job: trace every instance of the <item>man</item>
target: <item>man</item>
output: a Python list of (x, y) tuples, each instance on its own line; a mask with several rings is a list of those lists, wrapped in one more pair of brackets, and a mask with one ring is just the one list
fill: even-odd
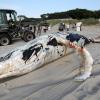
[(78, 76), (75, 77), (75, 80), (79, 81), (83, 81), (90, 77), (92, 69), (93, 59), (91, 55), (85, 47), (85, 45), (90, 43), (91, 42), (90, 39), (88, 39), (84, 36), (77, 34), (70, 33), (66, 36), (66, 40), (68, 41), (63, 41), (63, 44), (70, 48), (72, 48), (77, 52), (80, 57), (81, 62), (80, 66), (79, 71), (80, 72)]
[(69, 22), (66, 26), (66, 30), (69, 31), (70, 27)]
[(82, 22), (77, 22), (76, 25), (76, 31), (81, 31), (82, 29), (81, 30), (82, 24)]

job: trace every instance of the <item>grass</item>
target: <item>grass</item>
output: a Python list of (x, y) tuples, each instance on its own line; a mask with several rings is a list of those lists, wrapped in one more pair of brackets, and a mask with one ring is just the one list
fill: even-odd
[(57, 19), (47, 20), (48, 23), (52, 26), (57, 25), (55, 24), (63, 23), (68, 24), (66, 23), (72, 24), (76, 23), (80, 21), (84, 24), (82, 25), (95, 25), (99, 24), (99, 23), (98, 19), (90, 18), (86, 19), (79, 20), (73, 19)]
[(95, 25), (99, 24), (99, 23), (98, 19), (90, 18), (88, 19), (84, 19), (80, 20), (82, 21), (84, 25)]

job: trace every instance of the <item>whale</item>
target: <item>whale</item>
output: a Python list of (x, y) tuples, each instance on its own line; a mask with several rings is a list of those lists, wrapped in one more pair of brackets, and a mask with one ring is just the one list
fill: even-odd
[(5, 78), (12, 76), (17, 76), (25, 74), (37, 69), (38, 68), (39, 68), (44, 65), (57, 59), (65, 55), (66, 53), (66, 46), (59, 41), (67, 40), (66, 39), (66, 35), (68, 34), (62, 33), (57, 32), (55, 33), (54, 33), (43, 35), (29, 42), (25, 45), (17, 48), (13, 50), (12, 50), (9, 52), (0, 57), (0, 79)]

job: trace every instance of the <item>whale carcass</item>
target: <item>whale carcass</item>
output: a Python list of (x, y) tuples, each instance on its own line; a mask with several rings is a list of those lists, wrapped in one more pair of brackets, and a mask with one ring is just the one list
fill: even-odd
[(49, 62), (50, 62), (63, 56), (66, 54), (66, 49), (65, 45), (62, 44), (61, 41), (67, 40), (65, 39), (67, 34), (61, 33), (52, 33), (54, 34), (49, 34), (41, 36), (29, 42), (24, 46), (17, 48), (14, 50), (13, 50), (1, 57), (0, 58), (0, 79), (12, 76), (15, 76), (24, 74), (34, 70)]

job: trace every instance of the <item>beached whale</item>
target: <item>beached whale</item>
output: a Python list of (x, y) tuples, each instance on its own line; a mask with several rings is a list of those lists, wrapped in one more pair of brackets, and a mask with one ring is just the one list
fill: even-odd
[(82, 36), (77, 35), (73, 34), (62, 33), (56, 32), (58, 33), (47, 34), (39, 37), (29, 42), (24, 46), (17, 48), (14, 50), (13, 50), (7, 54), (3, 55), (5, 56), (0, 57), (0, 79), (3, 78), (12, 76), (16, 76), (24, 74), (34, 70), (42, 66), (47, 63), (55, 60), (63, 56), (67, 53), (66, 46), (64, 44), (68, 43), (66, 41), (74, 42), (80, 45), (81, 46), (85, 45), (85, 43), (89, 43), (88, 39)]
[(14, 50), (13, 50), (7, 54), (3, 55), (5, 56), (0, 57), (0, 78), (8, 77), (10, 76), (21, 75), (29, 72), (36, 69), (45, 64), (61, 57), (65, 55), (66, 48), (63, 44), (59, 42), (61, 38), (67, 37), (66, 36), (66, 34), (58, 33), (52, 33), (54, 34), (49, 34), (41, 36), (29, 42), (24, 46), (17, 48)]

